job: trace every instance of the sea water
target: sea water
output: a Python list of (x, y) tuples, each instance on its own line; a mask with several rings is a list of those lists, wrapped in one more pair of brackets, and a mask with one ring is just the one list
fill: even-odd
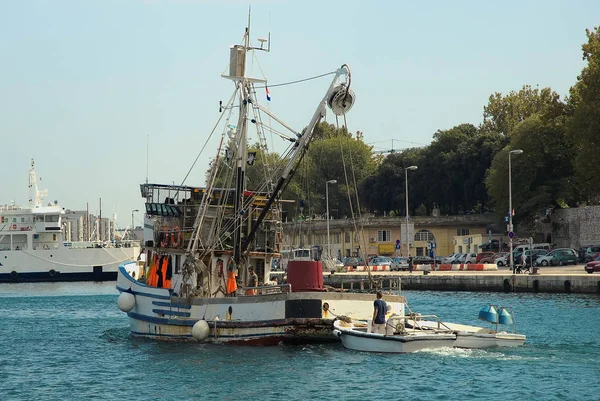
[(477, 319), (478, 310), (489, 303), (513, 307), (519, 332), (527, 334), (527, 341), (523, 347), (486, 350), (445, 349), (405, 354), (364, 353), (346, 350), (339, 343), (295, 346), (251, 347), (198, 343), (174, 343), (130, 338), (127, 318), (116, 306), (117, 293), (113, 283), (55, 283), (51, 284), (0, 284), (0, 400), (380, 400), (600, 400), (600, 300), (598, 296), (566, 294), (514, 294), (459, 292), (404, 292), (413, 311), (440, 316), (443, 320), (467, 324), (486, 325)]

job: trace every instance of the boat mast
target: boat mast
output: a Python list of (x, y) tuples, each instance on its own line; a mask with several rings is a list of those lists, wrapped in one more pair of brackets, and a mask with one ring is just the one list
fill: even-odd
[(245, 68), (246, 56), (249, 46), (250, 18), (249, 12), (248, 23), (245, 33), (243, 46), (232, 46), (231, 62), (236, 64), (230, 67), (230, 76), (234, 72), (238, 82), (240, 110), (237, 128), (238, 138), (238, 151), (236, 159), (236, 182), (234, 208), (235, 213), (234, 252), (233, 258), (239, 269), (242, 260), (242, 256), (243, 214), (243, 197), (245, 186), (245, 175), (247, 156), (247, 124), (248, 102), (248, 81), (245, 75)]
[(34, 161), (32, 158), (31, 163), (31, 167), (29, 171), (29, 179), (30, 197), (29, 202), (32, 203), (35, 208), (42, 207), (42, 201), (43, 197), (47, 196), (47, 190), (38, 190), (37, 179), (34, 167)]

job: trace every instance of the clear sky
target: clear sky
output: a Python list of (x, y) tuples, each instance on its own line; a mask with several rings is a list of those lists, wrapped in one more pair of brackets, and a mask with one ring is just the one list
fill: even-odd
[[(49, 190), (47, 201), (58, 200), (63, 207), (80, 210), (89, 203), (91, 212), (98, 213), (100, 197), (103, 215), (117, 214), (121, 228), (130, 223), (132, 209), (144, 210), (138, 187), (148, 176), (150, 182), (181, 183), (218, 117), (218, 102), (231, 96), (231, 83), (219, 77), (227, 68), (230, 45), (240, 43), (246, 23), (249, 3), (237, 1), (150, 0), (28, 1), (0, 1), (0, 145), (2, 149), (2, 184), (0, 203), (28, 203), (27, 177), (31, 157), (45, 189)], [(260, 54), (260, 64), (271, 85), (331, 72), (346, 62), (352, 69), (352, 86), (358, 98), (347, 119), (350, 132), (361, 131), (376, 150), (395, 149), (429, 144), (435, 131), (464, 123), (479, 124), (490, 93), (518, 90), (525, 84), (548, 86), (565, 96), (583, 66), (581, 47), (586, 39), (584, 30), (600, 23), (600, 1), (542, 1), (303, 1), (261, 1), (252, 4), (252, 40), (272, 34), (271, 54)], [(269, 109), (298, 130), (306, 126), (330, 81), (330, 76), (304, 84), (272, 88)], [(204, 174), (217, 143), (210, 143), (186, 184), (204, 186)], [(141, 224), (141, 212), (134, 219)]]

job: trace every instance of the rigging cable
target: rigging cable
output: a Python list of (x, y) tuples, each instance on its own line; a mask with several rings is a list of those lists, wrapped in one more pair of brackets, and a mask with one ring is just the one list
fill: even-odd
[[(191, 172), (207, 145), (209, 141), (214, 133), (225, 113), (221, 113), (221, 115), (215, 124), (213, 128), (207, 138), (205, 142), (190, 168), (182, 181), (181, 186), (184, 184)], [(236, 90), (228, 102), (226, 108), (231, 106), (235, 98), (237, 92)], [(174, 195), (178, 195), (179, 190), (178, 190), (176, 194)]]
[[(352, 197), (350, 193), (350, 187), (348, 181), (348, 174), (343, 150), (342, 137), (338, 135), (340, 148), (342, 155), (342, 160), (347, 190), (347, 194), (351, 212), (353, 217), (353, 222), (355, 234), (360, 232), (358, 242), (363, 245), (365, 250), (367, 249), (364, 239), (364, 227), (360, 210), (360, 205), (358, 197), (358, 193), (356, 183), (356, 179), (353, 166), (352, 157), (352, 151), (349, 152), (350, 164), (350, 168), (352, 172), (352, 177), (357, 206), (357, 212), (361, 226), (359, 231), (357, 226), (352, 203)], [(373, 279), (368, 261), (365, 254), (364, 261), (366, 270), (368, 274), (369, 281), (377, 286), (379, 285)], [(344, 126), (347, 132), (349, 132), (347, 125), (346, 116), (343, 112), (344, 122)], [(336, 114), (336, 125), (339, 131), (339, 121)], [(356, 256), (360, 259), (360, 254)]]
[(331, 72), (330, 72), (311, 77), (303, 79), (292, 81), (277, 84), (260, 86), (256, 86), (256, 88), (277, 87), (290, 85), (304, 82), (324, 77), (328, 75), (332, 75), (337, 73), (337, 71), (333, 71)]

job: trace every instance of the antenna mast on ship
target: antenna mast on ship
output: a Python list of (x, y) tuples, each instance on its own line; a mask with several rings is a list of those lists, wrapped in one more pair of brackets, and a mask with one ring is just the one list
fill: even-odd
[(37, 208), (42, 206), (42, 200), (47, 194), (47, 190), (38, 190), (37, 179), (34, 166), (34, 159), (31, 159), (31, 167), (29, 171), (29, 184), (30, 194), (29, 203), (34, 205), (33, 206)]
[(243, 226), (243, 199), (245, 187), (245, 179), (247, 160), (247, 150), (248, 110), (252, 103), (250, 94), (252, 90), (251, 84), (256, 83), (266, 83), (266, 80), (246, 77), (246, 58), (248, 51), (255, 50), (270, 51), (270, 38), (267, 48), (264, 48), (265, 39), (258, 39), (262, 47), (252, 47), (250, 44), (250, 29), (251, 11), (249, 7), (247, 27), (244, 36), (243, 45), (233, 45), (230, 49), (230, 62), (229, 75), (223, 75), (224, 78), (230, 79), (236, 83), (239, 93), (240, 100), (238, 124), (236, 130), (237, 134), (238, 150), (236, 162), (236, 179), (234, 208), (237, 221), (235, 225), (234, 238), (234, 251), (233, 258), (238, 268), (242, 262), (242, 255), (244, 250), (242, 246)]

